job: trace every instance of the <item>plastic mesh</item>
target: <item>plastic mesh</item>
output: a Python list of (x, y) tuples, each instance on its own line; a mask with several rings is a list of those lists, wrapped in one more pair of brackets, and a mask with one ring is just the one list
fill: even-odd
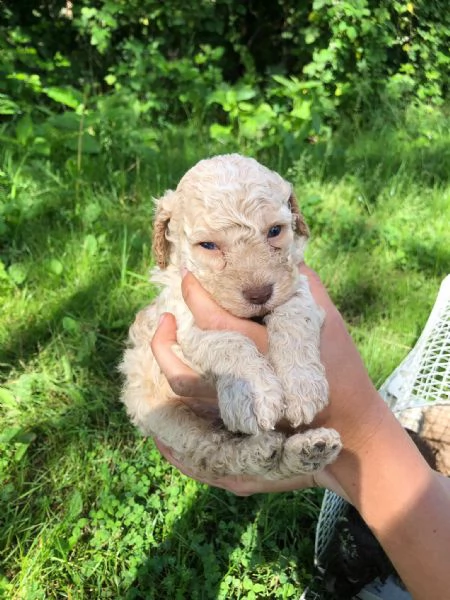
[(422, 406), (429, 402), (441, 401), (450, 402), (450, 276), (447, 276), (442, 283), (435, 303), (421, 335), (415, 346), (404, 360), (380, 388), (380, 392), (396, 413), (415, 405)]
[(411, 399), (431, 401), (442, 400), (448, 400), (450, 392), (450, 344), (445, 344), (446, 340), (450, 338), (450, 302), (447, 309), (442, 315), (443, 320), (437, 322), (431, 336), (423, 347), (415, 379), (408, 392)]
[[(421, 335), (415, 346), (398, 367), (380, 388), (380, 393), (388, 403), (402, 424), (418, 433), (429, 441), (435, 450), (438, 470), (450, 476), (450, 276), (447, 276), (442, 283), (435, 303)], [(334, 532), (336, 522), (345, 510), (346, 502), (332, 492), (327, 491), (324, 496), (316, 532), (315, 555), (316, 564), (319, 568), (326, 562), (326, 550)]]
[(324, 555), (333, 534), (336, 522), (346, 511), (347, 503), (340, 497), (331, 491), (327, 490), (324, 495), (316, 531), (315, 546), (315, 564), (321, 570), (321, 560)]

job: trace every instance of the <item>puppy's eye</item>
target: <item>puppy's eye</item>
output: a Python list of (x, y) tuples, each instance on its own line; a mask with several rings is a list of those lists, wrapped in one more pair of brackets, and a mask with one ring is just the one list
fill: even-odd
[(267, 236), (269, 238), (274, 238), (278, 236), (281, 233), (282, 227), (281, 225), (275, 225), (269, 229)]
[(214, 250), (218, 249), (218, 246), (213, 242), (200, 242), (199, 245), (203, 248), (209, 250)]

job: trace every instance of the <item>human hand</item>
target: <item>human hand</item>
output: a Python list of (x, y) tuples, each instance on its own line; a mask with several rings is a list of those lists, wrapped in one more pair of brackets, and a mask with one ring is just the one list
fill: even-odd
[[(345, 447), (350, 449), (362, 444), (379, 420), (380, 403), (376, 401), (378, 394), (371, 383), (360, 357), (346, 329), (342, 318), (330, 299), (318, 276), (310, 269), (303, 265), (299, 271), (308, 277), (311, 291), (317, 303), (325, 309), (326, 317), (321, 334), (321, 353), (330, 388), (330, 405), (316, 417), (312, 426), (332, 427), (340, 432)], [(176, 324), (172, 315), (164, 315), (151, 343), (153, 353), (173, 390), (200, 416), (213, 420), (219, 417), (215, 390), (173, 354), (172, 347), (176, 340)], [(182, 288), (184, 299), (194, 316), (197, 326), (203, 329), (237, 330), (251, 338), (260, 351), (266, 353), (268, 345), (266, 328), (252, 321), (235, 317), (217, 305), (192, 274), (188, 273), (183, 279)], [(157, 441), (158, 447), (163, 455), (186, 475), (205, 483), (226, 489), (240, 495), (262, 492), (285, 491), (318, 485), (332, 489), (343, 496), (343, 492), (329, 468), (313, 475), (302, 476), (274, 482), (258, 477), (226, 477), (206, 480), (177, 461), (169, 449)]]
[[(341, 317), (317, 276), (303, 265), (300, 270), (308, 277), (312, 293), (317, 303), (325, 309), (326, 317), (321, 332), (321, 355), (329, 385), (330, 404), (316, 416), (311, 426), (333, 427), (341, 434), (343, 449), (334, 463), (312, 476), (298, 476), (282, 481), (272, 481), (250, 476), (204, 479), (188, 469), (173, 456), (170, 449), (155, 441), (163, 455), (186, 475), (205, 483), (226, 489), (239, 495), (294, 490), (316, 485), (333, 490), (355, 506), (383, 547), (412, 596), (418, 600), (448, 597), (448, 555), (450, 547), (450, 528), (448, 516), (450, 505), (450, 481), (432, 471), (372, 384), (357, 350), (348, 333)], [(170, 347), (176, 340), (176, 330), (174, 318), (166, 315), (152, 341), (152, 349), (163, 371), (178, 393), (188, 392), (185, 401), (207, 418), (217, 414), (217, 401), (214, 391), (172, 353)], [(237, 319), (216, 305), (193, 276), (188, 274), (183, 281), (183, 294), (199, 328), (235, 329), (249, 336), (263, 353), (268, 349), (264, 327)]]

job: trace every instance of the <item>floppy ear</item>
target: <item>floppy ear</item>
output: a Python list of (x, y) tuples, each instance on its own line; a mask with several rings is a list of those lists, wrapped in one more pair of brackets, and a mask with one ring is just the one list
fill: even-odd
[(294, 232), (300, 236), (307, 238), (309, 238), (310, 234), (309, 229), (302, 215), (299, 210), (297, 200), (295, 195), (292, 190), (289, 200), (289, 205), (291, 212), (293, 216), (294, 224)]
[(153, 232), (152, 249), (157, 265), (162, 269), (166, 268), (169, 260), (170, 252), (170, 243), (167, 237), (169, 223), (172, 216), (172, 212), (175, 196), (175, 192), (169, 190), (157, 201), (155, 218), (153, 225)]

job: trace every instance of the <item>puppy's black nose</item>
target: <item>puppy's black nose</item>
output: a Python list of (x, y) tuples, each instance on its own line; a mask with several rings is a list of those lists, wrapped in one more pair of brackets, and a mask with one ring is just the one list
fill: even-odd
[(258, 287), (254, 287), (243, 290), (243, 295), (246, 300), (253, 304), (261, 305), (266, 303), (272, 295), (273, 291), (273, 284), (269, 284), (264, 286)]

